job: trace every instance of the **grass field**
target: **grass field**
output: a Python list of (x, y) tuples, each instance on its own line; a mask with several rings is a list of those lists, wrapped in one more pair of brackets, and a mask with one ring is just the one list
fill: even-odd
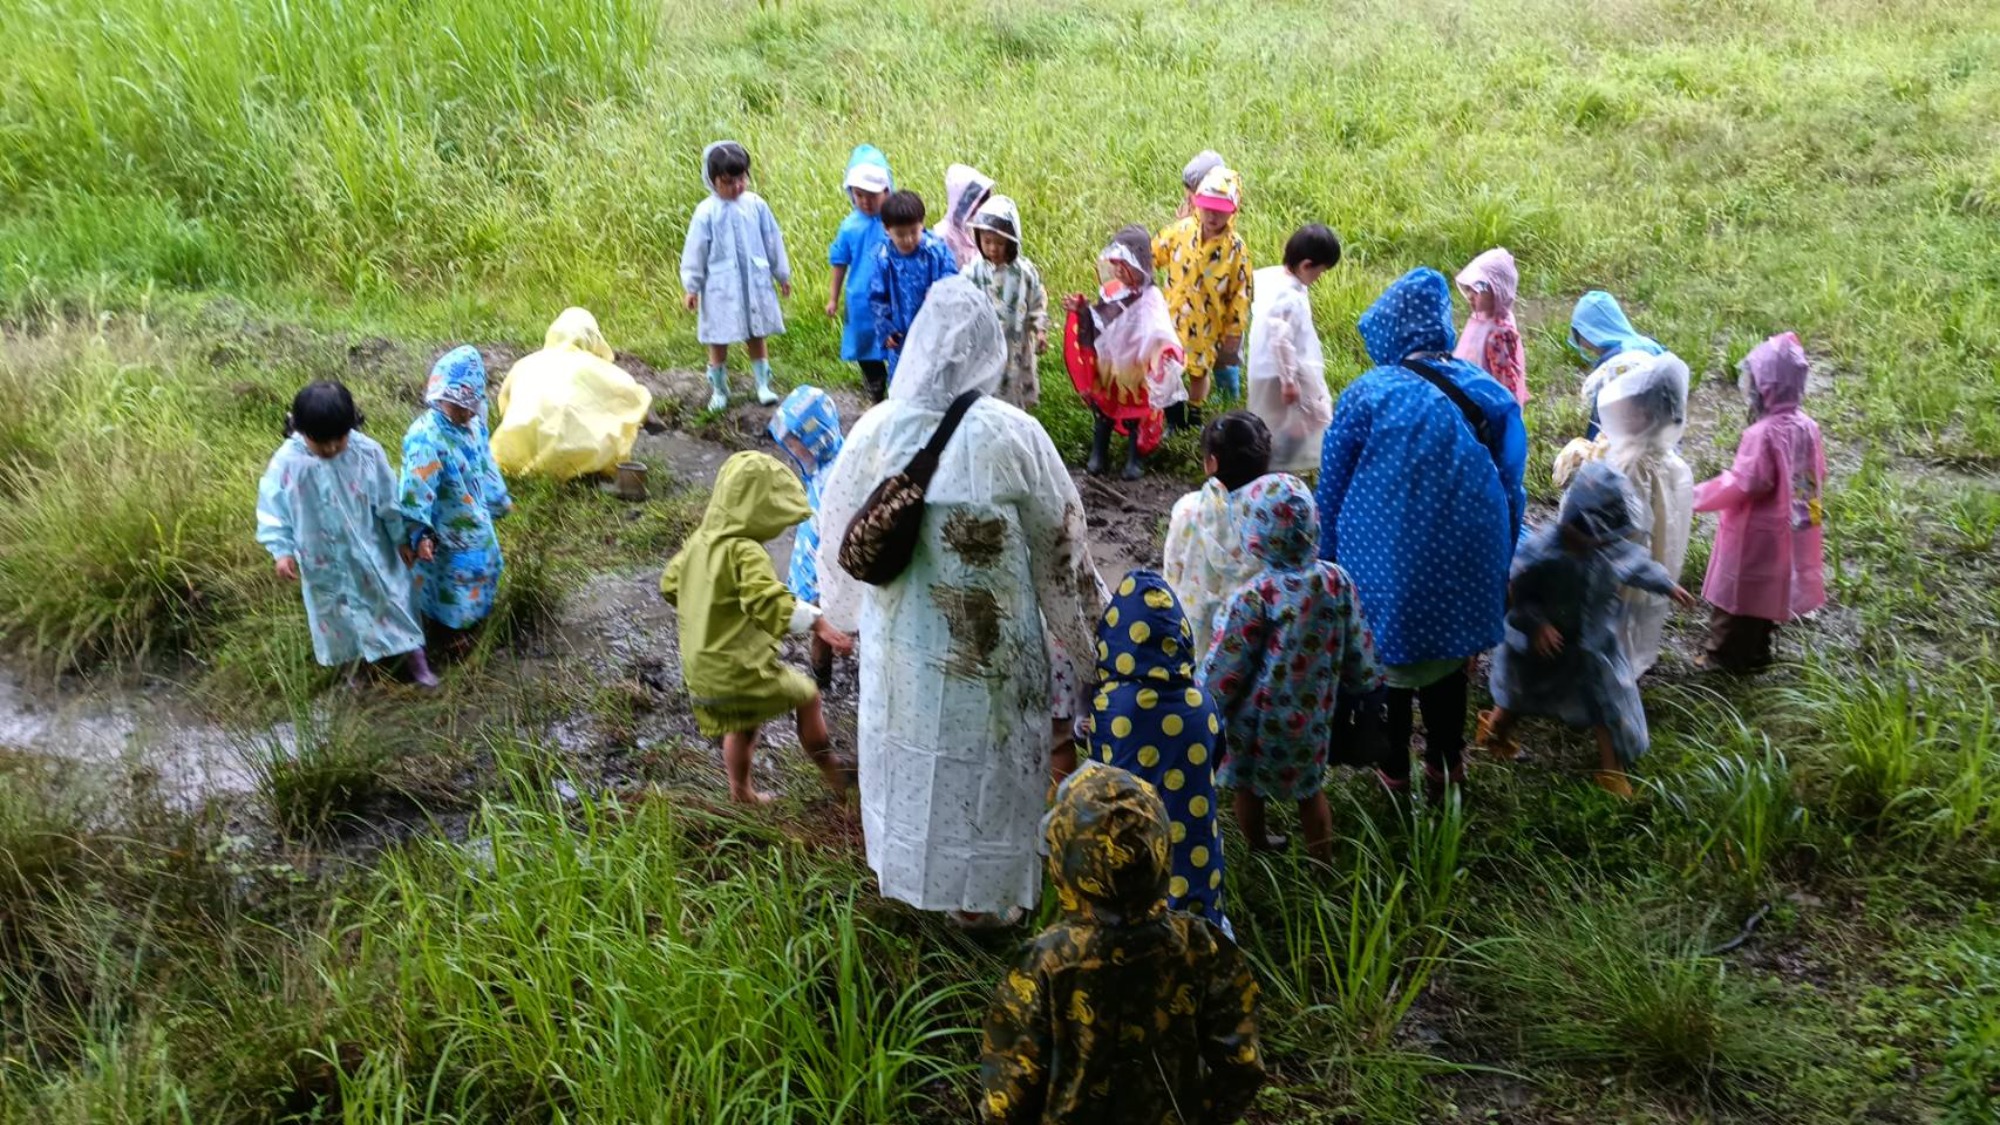
[[(1563, 330), (1576, 293), (1604, 286), (1697, 373), (1688, 456), (1700, 476), (1725, 465), (1740, 427), (1732, 365), (1768, 333), (1798, 330), (1817, 365), (1808, 407), (1829, 434), (1829, 611), (1787, 635), (1785, 667), (1747, 683), (1698, 680), (1672, 659), (1646, 686), (1655, 743), (1639, 800), (1615, 804), (1582, 781), (1583, 740), (1536, 727), (1540, 765), (1476, 771), (1466, 805), (1399, 821), (1360, 778), (1343, 785), (1333, 868), (1231, 857), (1232, 910), (1263, 983), (1274, 1076), (1257, 1121), (1993, 1122), (2000, 1107), (2000, 484), (2000, 7), (1974, 0), (1530, 0), (947, 5), (901, 0), (656, 5), (639, 0), (0, 0), (0, 619), (17, 665), (38, 675), (164, 678), (205, 713), (251, 725), (289, 718), (296, 745), (263, 753), (254, 798), (188, 811), (147, 785), (83, 786), (63, 763), (0, 750), (0, 1122), (965, 1121), (984, 997), (1009, 954), (877, 901), (850, 837), (801, 799), (759, 819), (598, 783), (539, 731), (573, 711), (625, 723), (637, 705), (621, 684), (514, 675), (552, 611), (598, 573), (665, 559), (700, 495), (628, 511), (598, 496), (523, 483), (499, 630), (438, 701), (356, 703), (313, 668), (296, 601), (251, 539), (255, 485), (292, 390), (314, 376), (347, 378), (386, 443), (414, 413), (427, 358), (448, 340), (526, 351), (565, 304), (591, 307), (614, 344), (661, 371), (699, 363), (676, 266), (705, 141), (743, 140), (799, 270), (774, 362), (781, 379), (851, 384), (821, 305), (847, 150), (867, 140), (935, 204), (947, 162), (975, 163), (1022, 204), (1028, 251), (1057, 291), (1086, 286), (1095, 249), (1123, 222), (1164, 223), (1188, 155), (1214, 146), (1245, 174), (1244, 235), (1263, 264), (1299, 222), (1333, 224), (1349, 256), (1313, 293), (1335, 380), (1364, 366), (1353, 318), (1394, 275), (1507, 244), (1522, 262), (1535, 497), (1553, 500), (1545, 467), (1581, 423)], [(1051, 364), (1042, 421), (1075, 458), (1086, 421)], [(354, 841), (377, 814), (421, 829), (405, 842)]]

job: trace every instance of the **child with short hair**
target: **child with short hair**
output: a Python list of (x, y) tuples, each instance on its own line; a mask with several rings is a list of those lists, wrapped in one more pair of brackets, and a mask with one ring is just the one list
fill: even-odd
[(1235, 813), (1252, 850), (1277, 850), (1286, 842), (1266, 830), (1266, 803), (1272, 799), (1297, 803), (1306, 850), (1317, 860), (1331, 860), (1332, 818), (1323, 790), (1334, 717), (1340, 694), (1368, 695), (1382, 686), (1372, 634), (1350, 578), (1338, 564), (1318, 559), (1319, 519), (1311, 492), (1296, 476), (1270, 473), (1247, 486), (1242, 497), (1242, 527), (1248, 553), (1262, 561), (1263, 568), (1230, 597), (1203, 667), (1202, 681), (1223, 713), (1229, 751), (1218, 782), (1235, 790)]
[(1452, 355), (1481, 368), (1513, 393), (1518, 403), (1525, 404), (1530, 396), (1525, 376), (1525, 348), (1513, 315), (1519, 275), (1513, 255), (1504, 248), (1496, 247), (1479, 254), (1458, 273), (1456, 283), (1472, 309)]
[(1739, 673), (1769, 665), (1773, 633), (1781, 626), (1825, 605), (1822, 493), (1828, 473), (1823, 443), (1818, 424), (1800, 409), (1810, 366), (1798, 336), (1788, 332), (1765, 339), (1742, 361), (1739, 380), (1754, 422), (1743, 432), (1731, 470), (1696, 487), (1693, 510), (1721, 513), (1702, 593), (1714, 608), (1699, 667)]
[(852, 150), (843, 186), (853, 209), (840, 225), (828, 252), (831, 277), (827, 316), (844, 317), (840, 359), (858, 365), (872, 401), (880, 402), (886, 392), (888, 369), (868, 299), (880, 266), (879, 250), (889, 241), (880, 214), (893, 188), (893, 178), (886, 158), (877, 147), (863, 143)]
[(1254, 275), (1248, 351), (1249, 376), (1247, 404), (1271, 430), (1271, 469), (1315, 480), (1320, 464), (1323, 440), (1333, 414), (1333, 401), (1326, 382), (1322, 347), (1315, 328), (1308, 291), (1313, 284), (1340, 261), (1341, 245), (1335, 232), (1316, 222), (1298, 228), (1286, 243), (1283, 265), (1263, 268)]
[(491, 452), (486, 419), (487, 374), (477, 349), (464, 344), (443, 355), (432, 368), (424, 397), (429, 408), (414, 420), (404, 436), (398, 505), (407, 528), (407, 544), (416, 562), (414, 592), (421, 615), (448, 633), (450, 651), (463, 653), (471, 644), (467, 632), (483, 621), (494, 607), (504, 562), (494, 523), (512, 511), (512, 499)]
[(1164, 271), (1164, 295), (1185, 353), (1189, 408), (1201, 406), (1210, 395), (1212, 376), (1226, 398), (1240, 398), (1241, 340), (1248, 322), (1252, 293), (1252, 265), (1246, 244), (1233, 227), (1241, 196), (1241, 177), (1228, 167), (1216, 166), (1206, 174), (1192, 197), (1193, 213), (1165, 228), (1154, 243), (1153, 266)]
[(960, 271), (964, 271), (981, 256), (973, 232), (972, 219), (991, 196), (994, 181), (969, 165), (954, 163), (948, 167), (945, 177), (945, 214), (932, 230), (952, 253), (955, 264)]
[(1271, 471), (1272, 440), (1264, 421), (1248, 411), (1236, 411), (1210, 418), (1200, 435), (1207, 477), (1199, 490), (1183, 494), (1172, 507), (1164, 548), (1163, 574), (1192, 621), (1196, 659), (1205, 657), (1214, 634), (1217, 613), (1236, 590), (1260, 571), (1262, 562), (1249, 554), (1240, 531), (1242, 489)]
[[(881, 217), (889, 241), (877, 251), (877, 266), (868, 298), (878, 336), (886, 355), (889, 380), (893, 379), (904, 341), (929, 291), (938, 280), (958, 273), (957, 261), (943, 241), (924, 227), (925, 203), (915, 191), (895, 191), (883, 205)], [(886, 382), (879, 392), (870, 386), (874, 401), (880, 402), (886, 393)]]
[(1630, 538), (1634, 533), (1625, 477), (1603, 461), (1583, 465), (1563, 497), (1557, 524), (1533, 532), (1515, 555), (1509, 589), (1506, 640), (1493, 653), (1490, 684), (1496, 707), (1478, 718), (1478, 743), (1497, 756), (1511, 760), (1521, 753), (1511, 734), (1522, 716), (1548, 715), (1593, 732), (1599, 751), (1598, 786), (1619, 797), (1633, 795), (1626, 773), (1649, 744), (1642, 699), (1618, 635), (1621, 589), (1632, 586), (1667, 597), (1687, 608), (1696, 600)]
[(1590, 417), (1585, 436), (1595, 440), (1600, 428), (1597, 399), (1602, 387), (1613, 378), (1635, 368), (1649, 357), (1665, 353), (1667, 349), (1657, 341), (1640, 333), (1633, 327), (1616, 298), (1608, 292), (1593, 289), (1579, 298), (1572, 315), (1569, 341), (1573, 349), (1593, 366), (1580, 391)]
[(742, 145), (731, 140), (711, 143), (703, 152), (703, 179), (711, 194), (696, 207), (690, 221), (679, 270), (688, 310), (698, 310), (697, 339), (708, 348), (707, 376), (712, 392), (707, 409), (718, 412), (728, 406), (727, 358), (729, 345), (742, 343), (750, 355), (759, 403), (769, 406), (776, 404), (766, 340), (785, 331), (782, 313), (774, 291), (788, 299), (791, 292), (791, 273), (782, 233), (767, 203), (748, 187), (752, 160)]
[[(802, 385), (794, 388), (776, 409), (766, 431), (788, 453), (802, 478), (806, 500), (812, 514), (797, 527), (788, 567), (788, 586), (801, 601), (816, 605), (820, 602), (817, 558), (820, 542), (818, 519), (822, 483), (844, 444), (838, 407), (830, 396), (817, 387)], [(808, 641), (815, 680), (823, 694), (831, 687), (833, 650), (815, 635)]]
[(1087, 303), (1082, 293), (1066, 296), (1065, 363), (1076, 391), (1095, 413), (1094, 437), (1086, 471), (1095, 476), (1105, 472), (1113, 430), (1131, 439), (1122, 479), (1135, 480), (1143, 475), (1142, 458), (1155, 451), (1164, 433), (1164, 410), (1186, 401), (1182, 347), (1164, 298), (1153, 278), (1152, 240), (1143, 227), (1134, 224), (1123, 227), (1097, 257), (1100, 300)]
[(668, 564), (661, 578), (660, 593), (676, 609), (682, 670), (697, 724), (704, 737), (721, 739), (731, 801), (760, 805), (773, 799), (755, 788), (750, 772), (761, 725), (787, 713), (795, 714), (800, 744), (834, 795), (844, 797), (854, 772), (852, 764), (832, 755), (819, 690), (812, 680), (779, 660), (780, 642), (787, 635), (809, 634), (839, 654), (852, 652), (852, 640), (827, 623), (816, 606), (781, 585), (764, 544), (813, 515), (798, 477), (769, 455), (746, 451), (733, 454), (720, 468), (702, 522)]
[(278, 577), (300, 583), (316, 662), (323, 666), (379, 661), (401, 655), (413, 682), (426, 689), (438, 686), (425, 657), (423, 629), (412, 608), (410, 572), (399, 552), (404, 543), (405, 524), (397, 503), (396, 481), (381, 445), (359, 429), (365, 422), (348, 389), (338, 381), (318, 381), (298, 391), (286, 420), (285, 441), (272, 457), (259, 485), (256, 539), (273, 557)]
[(1221, 727), (1215, 707), (1195, 679), (1195, 631), (1163, 576), (1140, 568), (1125, 576), (1098, 624), (1097, 685), (1091, 719), (1091, 742), (1096, 760), (1127, 770), (1151, 785), (1165, 804), (1169, 816), (1172, 861), (1167, 904), (1211, 921), (1233, 936), (1222, 907), (1223, 857), (1214, 779)]
[(998, 394), (1004, 400), (1024, 410), (1032, 410), (1039, 402), (1038, 356), (1047, 348), (1047, 297), (1039, 272), (1032, 261), (1021, 255), (1022, 229), (1016, 205), (1008, 196), (993, 195), (971, 220), (970, 227), (978, 246), (979, 256), (966, 271), (967, 278), (990, 297), (1006, 338), (1008, 358)]
[(1168, 908), (1171, 821), (1153, 788), (1122, 769), (1088, 762), (1062, 784), (1043, 823), (1049, 868), (1063, 916), (1033, 940), (999, 986), (984, 1024), (980, 1116), (987, 1125), (1151, 1125), (1167, 1121), (1237, 1122), (1265, 1080), (1258, 1033), (1258, 986), (1247, 959), (1211, 922)]

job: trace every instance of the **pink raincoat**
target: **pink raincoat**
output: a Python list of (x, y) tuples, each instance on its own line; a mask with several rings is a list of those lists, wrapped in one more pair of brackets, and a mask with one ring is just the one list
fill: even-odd
[(1514, 257), (1504, 248), (1492, 248), (1477, 256), (1455, 276), (1456, 284), (1469, 300), (1475, 287), (1484, 285), (1494, 297), (1491, 314), (1471, 313), (1452, 355), (1481, 368), (1514, 394), (1516, 401), (1525, 405), (1530, 396), (1525, 376), (1525, 350), (1513, 313), (1518, 285), (1518, 273)]
[(1732, 469), (1696, 487), (1694, 510), (1720, 512), (1720, 521), (1705, 580), (1703, 598), (1729, 614), (1784, 623), (1825, 604), (1821, 492), (1827, 471), (1821, 435), (1815, 422), (1798, 409), (1806, 386), (1808, 363), (1796, 334), (1787, 333), (1765, 340), (1744, 359), (1742, 380), (1759, 418), (1743, 433)]

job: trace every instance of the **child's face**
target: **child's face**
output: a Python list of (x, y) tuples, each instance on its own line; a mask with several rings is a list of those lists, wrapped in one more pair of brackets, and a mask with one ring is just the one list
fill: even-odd
[(349, 435), (343, 434), (336, 438), (324, 441), (306, 437), (302, 438), (308, 449), (315, 455), (324, 459), (338, 458), (347, 448), (349, 443)]
[(1472, 311), (1481, 314), (1490, 314), (1494, 307), (1494, 301), (1491, 289), (1482, 284), (1473, 286), (1468, 292), (1468, 297)]
[(989, 262), (996, 266), (1007, 264), (1010, 244), (1008, 240), (994, 232), (982, 229), (975, 232), (980, 253)]
[(1230, 218), (1229, 214), (1204, 208), (1196, 210), (1199, 217), (1201, 233), (1204, 239), (1212, 239), (1221, 236), (1227, 229)]
[(805, 445), (795, 436), (788, 434), (784, 440), (784, 444), (802, 471), (810, 472), (815, 460)]
[(920, 222), (906, 225), (886, 227), (887, 232), (897, 252), (906, 255), (916, 252), (920, 244), (923, 228)]
[(467, 426), (473, 418), (475, 412), (470, 409), (448, 401), (438, 402), (438, 407), (448, 420), (459, 426)]
[(713, 181), (713, 190), (721, 200), (732, 201), (740, 197), (747, 187), (747, 176), (742, 174), (733, 174), (716, 177)]
[(889, 193), (885, 191), (866, 191), (858, 189), (850, 189), (855, 206), (863, 214), (871, 217), (878, 216)]

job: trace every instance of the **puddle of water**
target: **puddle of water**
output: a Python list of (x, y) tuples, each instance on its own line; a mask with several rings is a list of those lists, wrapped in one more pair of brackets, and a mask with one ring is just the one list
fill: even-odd
[[(22, 753), (68, 762), (117, 778), (145, 774), (155, 780), (157, 791), (171, 803), (189, 809), (214, 796), (252, 792), (256, 786), (255, 775), (244, 758), (245, 739), (213, 724), (194, 719), (161, 702), (139, 694), (107, 698), (90, 691), (75, 699), (62, 699), (33, 690), (11, 669), (0, 668), (0, 746)], [(282, 744), (289, 745), (289, 730), (272, 731)]]

